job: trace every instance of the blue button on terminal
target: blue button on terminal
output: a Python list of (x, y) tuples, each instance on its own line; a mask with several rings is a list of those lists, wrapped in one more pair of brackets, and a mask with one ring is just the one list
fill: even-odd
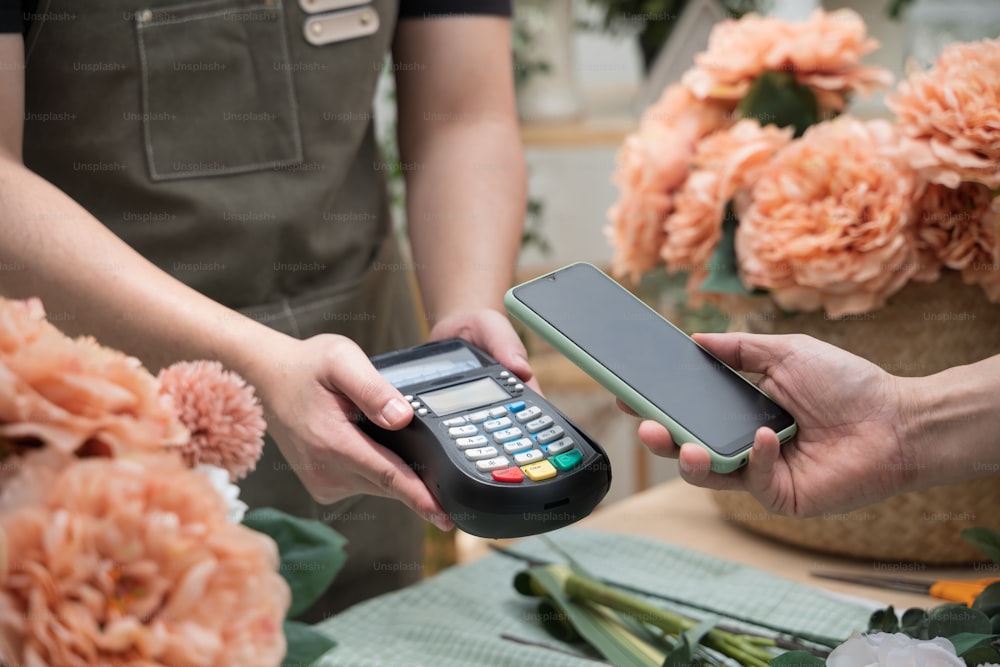
[(506, 405), (507, 409), (511, 412), (517, 412), (522, 410), (526, 407), (526, 403), (523, 401), (519, 401)]

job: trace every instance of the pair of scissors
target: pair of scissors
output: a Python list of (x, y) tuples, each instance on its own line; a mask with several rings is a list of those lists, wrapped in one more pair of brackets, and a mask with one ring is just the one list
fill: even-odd
[(906, 578), (897, 578), (873, 575), (862, 575), (828, 572), (811, 572), (813, 576), (826, 579), (932, 596), (939, 599), (961, 603), (971, 606), (976, 597), (988, 586), (1000, 580), (1000, 578), (983, 578), (967, 580), (955, 580), (951, 579), (929, 580)]

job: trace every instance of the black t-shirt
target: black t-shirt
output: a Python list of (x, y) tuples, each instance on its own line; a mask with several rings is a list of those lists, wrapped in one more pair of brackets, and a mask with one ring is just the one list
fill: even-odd
[[(511, 0), (400, 0), (399, 18), (432, 18), (451, 15), (490, 15), (511, 16)], [(37, 11), (37, 0), (0, 0), (3, 4), (0, 8), (0, 33), (13, 33), (26, 31)]]

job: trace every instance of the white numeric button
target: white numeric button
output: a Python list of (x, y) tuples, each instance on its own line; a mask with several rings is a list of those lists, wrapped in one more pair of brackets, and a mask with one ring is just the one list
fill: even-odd
[(487, 432), (491, 432), (510, 427), (513, 423), (510, 419), (506, 417), (487, 421), (482, 424), (483, 429)]
[(474, 435), (479, 431), (475, 425), (466, 425), (462, 426), (450, 427), (448, 430), (449, 436), (454, 439), (455, 438), (465, 437)]
[(489, 446), (491, 447), (484, 447), (464, 450), (465, 456), (470, 460), (476, 461), (495, 457), (499, 454), (495, 447)]
[(490, 444), (486, 436), (480, 434), (470, 437), (459, 438), (454, 442), (459, 449), (466, 449), (472, 447), (479, 447)]
[(539, 444), (545, 444), (561, 438), (565, 432), (560, 426), (554, 426), (554, 427), (538, 433), (536, 437)]
[(514, 427), (494, 432), (492, 436), (495, 442), (500, 443), (521, 437), (524, 433), (518, 428)]
[(505, 453), (512, 454), (526, 449), (530, 449), (533, 445), (533, 441), (529, 438), (521, 438), (519, 439), (503, 443), (503, 448)]
[(532, 420), (540, 416), (542, 412), (540, 408), (536, 406), (532, 406), (515, 414), (517, 421), (523, 423)]
[(503, 416), (507, 414), (506, 408), (502, 407), (498, 407), (489, 410), (489, 414), (491, 418), (498, 418)]
[(514, 460), (517, 465), (524, 465), (539, 460), (543, 458), (543, 454), (540, 450), (534, 449), (514, 455)]
[(547, 453), (551, 456), (553, 456), (563, 452), (571, 448), (575, 445), (575, 441), (569, 437), (565, 437), (555, 442), (549, 444), (546, 449)]
[(482, 410), (468, 415), (467, 417), (468, 421), (474, 423), (478, 423), (483, 422), (490, 418), (490, 411), (486, 410)]
[(506, 468), (510, 466), (510, 462), (508, 458), (503, 456), (477, 461), (476, 464), (477, 469), (482, 472), (486, 472)]
[(525, 425), (526, 430), (530, 433), (536, 433), (553, 425), (552, 417), (545, 415), (526, 424)]
[(450, 418), (441, 422), (448, 427), (465, 425), (467, 422), (465, 416), (460, 416), (458, 417)]

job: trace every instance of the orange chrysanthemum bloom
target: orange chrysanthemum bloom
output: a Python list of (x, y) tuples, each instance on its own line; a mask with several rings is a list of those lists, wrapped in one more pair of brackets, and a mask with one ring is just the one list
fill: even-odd
[(277, 571), (278, 555), (275, 543), (260, 533), (227, 521), (225, 503), (206, 477), (186, 468), (175, 454), (123, 459), (92, 458), (74, 461), (60, 469), (33, 462), (29, 454), (21, 472), (39, 501), (25, 504), (22, 494), (4, 494), (0, 502), (0, 663), (15, 665), (121, 665), (213, 667), (249, 666), (272, 667), (280, 664), (287, 648), (281, 625), (290, 603), (289, 587)]
[(228, 471), (232, 481), (240, 479), (253, 470), (261, 454), (264, 443), (263, 436), (266, 426), (261, 405), (255, 396), (254, 389), (237, 374), (225, 370), (220, 362), (195, 361), (176, 363), (162, 370), (158, 377), (162, 393), (171, 396), (181, 421), (191, 433), (190, 441), (181, 447), (181, 452), (189, 465), (205, 464), (217, 466)]
[(70, 339), (44, 319), (44, 312), (39, 301), (19, 302), (0, 298), (0, 438), (16, 443), (43, 444), (69, 454), (116, 455), (126, 450), (148, 450), (176, 446), (187, 440), (187, 432), (176, 418), (169, 397), (160, 396), (156, 380), (136, 359), (99, 345), (91, 338)]
[(932, 182), (956, 189), (963, 180), (982, 183), (994, 189), (1000, 187), (1000, 38), (972, 43), (956, 43), (945, 47), (932, 69), (911, 74), (886, 101), (898, 118), (897, 124), (904, 139), (902, 146), (913, 167), (921, 171), (923, 176)]
[(657, 102), (645, 112), (638, 130), (627, 137), (619, 152), (613, 180), (620, 190), (619, 198), (608, 212), (610, 224), (606, 231), (614, 250), (612, 272), (618, 276), (627, 275), (636, 280), (642, 273), (659, 265), (661, 248), (665, 240), (664, 221), (674, 208), (675, 192), (685, 181), (698, 141), (712, 132), (732, 123), (725, 106), (698, 100), (683, 86), (675, 85), (668, 88)]
[(734, 104), (748, 92), (753, 81), (766, 71), (793, 72), (798, 82), (812, 88), (822, 108), (842, 111), (847, 96), (855, 92), (864, 95), (891, 84), (891, 73), (882, 68), (862, 65), (861, 58), (878, 47), (878, 41), (867, 37), (864, 21), (852, 10), (842, 9), (829, 13), (817, 9), (806, 22), (791, 23), (775, 18), (750, 14), (738, 20), (728, 20), (716, 25), (710, 36), (707, 50), (695, 56), (695, 66), (684, 74), (682, 81), (700, 99), (727, 100)]
[(966, 284), (980, 284), (991, 301), (1000, 301), (1000, 198), (995, 198), (989, 188), (979, 183), (962, 182), (957, 189), (934, 183), (928, 186), (918, 202), (916, 220), (918, 249), (935, 264), (961, 271)]
[(880, 306), (918, 272), (916, 245), (912, 231), (913, 198), (917, 187), (915, 175), (894, 153), (898, 139), (891, 125), (883, 121), (862, 122), (846, 116), (810, 127), (802, 137), (785, 147), (762, 171), (736, 233), (736, 249), (743, 281), (750, 288), (767, 288), (780, 307), (789, 310), (813, 311), (824, 307), (831, 317), (864, 312)]
[(661, 256), (669, 271), (683, 271), (689, 273), (688, 291), (697, 298), (697, 290), (709, 272), (707, 265), (722, 235), (722, 224), (726, 204), (754, 182), (760, 170), (778, 150), (791, 140), (792, 132), (790, 128), (782, 129), (772, 125), (763, 127), (754, 120), (741, 120), (733, 126), (710, 135), (700, 142), (692, 159), (692, 172), (678, 192), (674, 201), (674, 211), (667, 217), (664, 225), (665, 239), (661, 249)]

